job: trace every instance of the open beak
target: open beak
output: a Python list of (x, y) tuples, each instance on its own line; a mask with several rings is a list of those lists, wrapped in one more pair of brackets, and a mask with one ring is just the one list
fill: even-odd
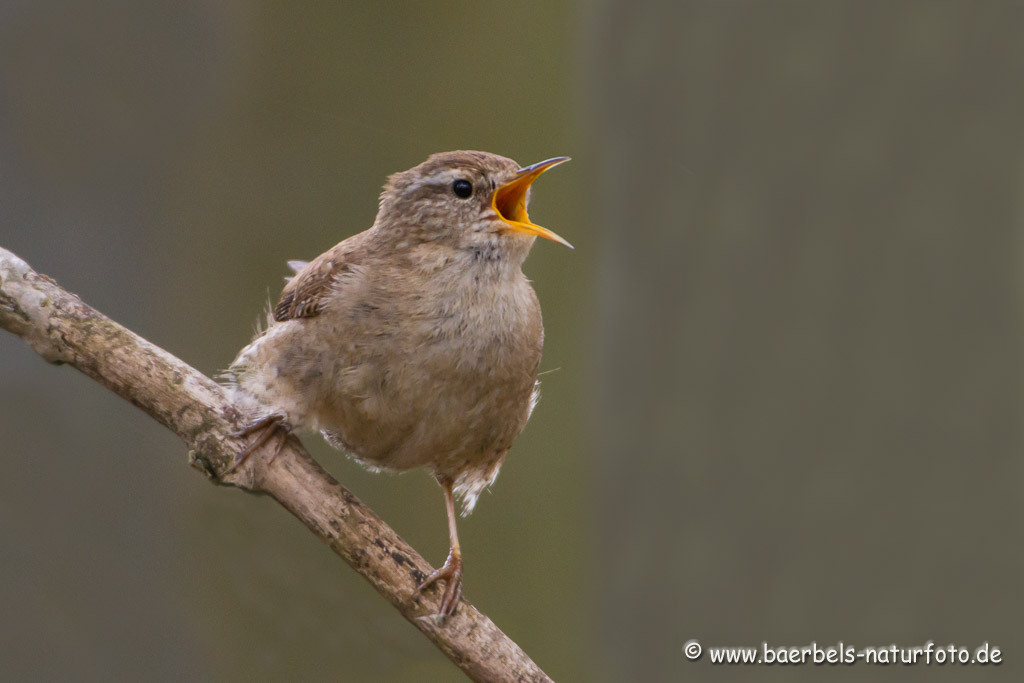
[(569, 161), (569, 157), (556, 157), (520, 169), (512, 179), (499, 187), (494, 193), (492, 207), (512, 230), (546, 238), (572, 248), (570, 243), (555, 233), (530, 221), (526, 208), (527, 193), (534, 180), (549, 169), (564, 162)]

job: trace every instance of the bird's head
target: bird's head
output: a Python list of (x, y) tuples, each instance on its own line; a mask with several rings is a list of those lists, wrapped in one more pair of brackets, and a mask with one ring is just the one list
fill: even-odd
[(553, 232), (531, 222), (527, 212), (531, 184), (545, 171), (565, 161), (568, 157), (558, 157), (525, 167), (505, 157), (479, 151), (456, 151), (436, 154), (412, 169), (390, 176), (382, 194), (375, 228), (396, 245), (431, 243), (444, 247), (523, 260), (537, 235), (573, 248), (568, 242)]

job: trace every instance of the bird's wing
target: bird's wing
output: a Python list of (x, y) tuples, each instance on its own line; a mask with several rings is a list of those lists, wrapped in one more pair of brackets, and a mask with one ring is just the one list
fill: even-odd
[(339, 245), (308, 263), (292, 261), (288, 263), (296, 270), (296, 275), (289, 279), (282, 292), (281, 298), (273, 312), (274, 318), (278, 323), (294, 319), (315, 317), (323, 310), (327, 297), (331, 291), (337, 276), (348, 270), (349, 264), (344, 250)]

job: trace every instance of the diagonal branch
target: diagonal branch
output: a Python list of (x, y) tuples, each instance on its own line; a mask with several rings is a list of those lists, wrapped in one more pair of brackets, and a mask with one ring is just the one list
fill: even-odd
[(258, 452), (234, 473), (224, 475), (244, 443), (230, 435), (239, 427), (240, 417), (219, 385), (172, 355), (107, 318), (8, 251), (0, 247), (0, 327), (23, 338), (48, 362), (69, 364), (137, 406), (180, 437), (189, 448), (189, 463), (214, 481), (269, 494), (325, 542), (472, 679), (479, 681), (550, 681), (543, 671), (485, 615), (463, 601), (455, 615), (441, 624), (433, 616), (440, 597), (436, 588), (421, 596), (416, 587), (432, 570), (423, 558), (374, 513), (318, 465), (296, 439), (290, 439), (278, 458), (269, 458)]

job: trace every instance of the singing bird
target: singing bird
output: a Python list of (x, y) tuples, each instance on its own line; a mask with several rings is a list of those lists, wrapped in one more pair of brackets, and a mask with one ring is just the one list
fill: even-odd
[(472, 511), (481, 492), (493, 482), (515, 438), (522, 431), (537, 401), (543, 332), (540, 302), (521, 268), (537, 236), (571, 247), (565, 239), (530, 221), (527, 208), (532, 183), (544, 172), (568, 159), (561, 156), (522, 168), (509, 158), (478, 151), (436, 153), (414, 168), (390, 176), (381, 195), (376, 220), (370, 228), (343, 241), (310, 262), (290, 262), (296, 272), (285, 287), (264, 331), (242, 350), (226, 373), (238, 404), (253, 421), (237, 435), (252, 438), (236, 459), (235, 468), (276, 435), (281, 448), (293, 427), (320, 431), (327, 441), (372, 470), (402, 471), (424, 466), (443, 488), (451, 549), (443, 566), (422, 582), (420, 591), (440, 580), (446, 583), (438, 614), (450, 617), (461, 597), (463, 562), (456, 529), (455, 495), (461, 499), (464, 516)]

